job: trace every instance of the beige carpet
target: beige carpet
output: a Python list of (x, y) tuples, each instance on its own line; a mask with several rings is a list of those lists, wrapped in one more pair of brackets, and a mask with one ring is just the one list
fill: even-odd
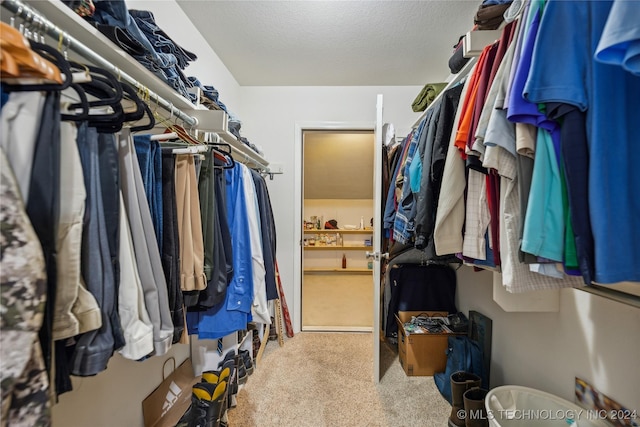
[(303, 332), (285, 341), (284, 347), (279, 347), (276, 341), (269, 342), (260, 364), (239, 393), (237, 407), (229, 411), (229, 427), (304, 427), (400, 426), (413, 427), (446, 426), (450, 407), (435, 388), (432, 377), (407, 377), (398, 362), (397, 355), (385, 344), (381, 344), (386, 374), (377, 386), (372, 383), (372, 339), (370, 333), (331, 333)]

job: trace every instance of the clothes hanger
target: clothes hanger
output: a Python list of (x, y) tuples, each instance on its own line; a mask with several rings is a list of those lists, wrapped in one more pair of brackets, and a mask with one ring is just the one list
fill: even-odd
[[(226, 143), (207, 143), (214, 148), (213, 152), (214, 156), (214, 159), (222, 163), (222, 165), (214, 165), (216, 166), (220, 166), (224, 169), (231, 169), (235, 167), (235, 161), (231, 153), (231, 146)], [(227, 151), (220, 150), (218, 147), (222, 147), (227, 149)]]
[(152, 112), (150, 107), (147, 103), (143, 103), (144, 105), (144, 111), (149, 120), (149, 123), (145, 125), (140, 125), (129, 128), (131, 132), (138, 132), (148, 130), (150, 130), (154, 128), (156, 124), (156, 121), (153, 112)]
[(85, 92), (79, 84), (73, 83), (68, 87), (74, 90), (77, 94), (80, 100), (79, 106), (82, 107), (82, 112), (74, 114), (61, 114), (61, 120), (68, 121), (77, 121), (75, 122), (88, 121), (90, 113), (90, 108), (89, 104), (88, 99)]
[(139, 120), (143, 118), (146, 114), (144, 101), (138, 96), (137, 92), (134, 88), (127, 84), (121, 84), (123, 91), (123, 100), (129, 100), (133, 102), (135, 106), (135, 111), (124, 112), (124, 122), (134, 122)]
[(149, 89), (145, 87), (138, 87), (136, 94), (142, 102), (142, 106), (144, 110), (143, 118), (146, 115), (149, 121), (147, 124), (139, 125), (131, 127), (130, 130), (132, 132), (138, 132), (153, 129), (156, 125), (156, 121), (155, 116), (150, 107), (149, 102)]
[(7, 77), (18, 78), (20, 73), (18, 65), (16, 61), (4, 48), (0, 48), (0, 71), (2, 78)]
[(27, 39), (19, 30), (5, 23), (0, 23), (0, 31), (3, 35), (0, 39), (0, 46), (14, 61), (18, 68), (19, 72), (17, 76), (4, 75), (1, 77), (38, 78), (43, 83), (63, 84), (63, 79), (58, 68), (52, 63), (40, 55), (33, 49), (33, 45)]

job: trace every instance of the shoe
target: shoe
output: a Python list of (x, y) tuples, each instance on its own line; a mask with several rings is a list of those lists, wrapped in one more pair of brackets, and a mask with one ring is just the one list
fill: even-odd
[(488, 427), (489, 423), (485, 406), (485, 400), (488, 390), (476, 387), (468, 390), (463, 394), (464, 408), (466, 414), (465, 423), (465, 427)]
[(220, 362), (219, 367), (220, 370), (225, 370), (223, 369), (228, 368), (230, 372), (227, 391), (227, 408), (231, 408), (236, 406), (236, 396), (238, 392), (238, 370), (236, 366), (236, 357), (235, 350), (230, 350), (225, 356), (225, 358)]
[(225, 401), (227, 381), (223, 381), (217, 384), (203, 382), (195, 384), (192, 388), (192, 402), (190, 407), (180, 419), (175, 427), (220, 427), (220, 419)]
[(245, 370), (248, 375), (251, 375), (254, 371), (254, 366), (253, 361), (250, 355), (249, 350), (243, 350), (239, 351)]
[(475, 387), (480, 387), (481, 383), (480, 377), (474, 374), (462, 371), (452, 373), (450, 377), (452, 401), (452, 408), (448, 423), (449, 427), (465, 427), (465, 419), (458, 417), (459, 412), (464, 409), (464, 404), (463, 395), (468, 390)]
[(248, 376), (242, 356), (238, 355), (235, 358), (236, 364), (237, 376), (238, 380), (238, 384), (244, 384), (248, 381)]
[(217, 384), (222, 381), (227, 381), (231, 374), (231, 369), (233, 369), (233, 366), (223, 366), (219, 371), (214, 370), (204, 371), (201, 376), (203, 381), (209, 383), (213, 384)]

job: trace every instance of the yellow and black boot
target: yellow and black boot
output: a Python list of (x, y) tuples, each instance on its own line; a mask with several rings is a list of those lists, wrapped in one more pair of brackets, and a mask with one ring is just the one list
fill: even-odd
[(192, 402), (190, 407), (177, 424), (176, 427), (218, 427), (220, 424), (221, 409), (225, 402), (226, 386), (226, 380), (215, 384), (204, 382), (196, 384), (192, 387)]

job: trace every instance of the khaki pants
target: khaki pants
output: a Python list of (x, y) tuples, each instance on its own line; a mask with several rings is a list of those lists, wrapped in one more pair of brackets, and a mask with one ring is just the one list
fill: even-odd
[(186, 291), (202, 290), (206, 288), (206, 278), (204, 272), (204, 248), (198, 189), (195, 173), (194, 156), (189, 154), (176, 155), (176, 167), (175, 172), (176, 194), (177, 216), (180, 252), (181, 290)]

